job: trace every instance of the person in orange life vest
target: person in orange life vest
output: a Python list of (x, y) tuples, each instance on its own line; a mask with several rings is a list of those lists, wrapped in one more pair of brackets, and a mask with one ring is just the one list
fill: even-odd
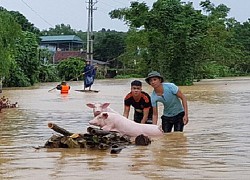
[(70, 89), (70, 87), (64, 80), (61, 84), (57, 85), (56, 89), (59, 90), (61, 90), (61, 94), (68, 94)]

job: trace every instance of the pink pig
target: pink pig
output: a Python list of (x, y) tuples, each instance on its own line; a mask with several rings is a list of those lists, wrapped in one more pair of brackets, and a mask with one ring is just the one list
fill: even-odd
[(95, 117), (101, 113), (102, 112), (111, 112), (118, 113), (112, 109), (113, 108), (107, 107), (111, 104), (109, 103), (89, 103), (85, 105), (87, 105), (87, 106), (93, 109), (93, 111), (94, 117)]
[(153, 136), (161, 136), (164, 134), (160, 127), (156, 125), (148, 124), (140, 124), (128, 119), (125, 117), (117, 113), (109, 112), (102, 112), (92, 120), (89, 121), (89, 124), (101, 127), (103, 130), (108, 131), (114, 131), (118, 132), (122, 135), (126, 135), (132, 137), (137, 137), (137, 136), (142, 134), (146, 136), (152, 137)]

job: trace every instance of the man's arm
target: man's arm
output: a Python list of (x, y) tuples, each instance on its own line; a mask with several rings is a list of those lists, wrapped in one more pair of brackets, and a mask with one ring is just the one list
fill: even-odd
[(153, 114), (152, 118), (153, 124), (157, 125), (158, 117), (158, 110), (157, 106), (155, 107), (153, 107)]
[(124, 109), (123, 116), (127, 118), (128, 118), (130, 109), (130, 106), (128, 106), (124, 105)]
[(148, 118), (149, 110), (151, 108), (144, 108), (143, 111), (143, 117), (141, 121), (142, 124), (145, 124), (147, 122)]
[(183, 118), (183, 122), (185, 126), (188, 122), (189, 121), (188, 116), (188, 109), (187, 100), (184, 94), (179, 90), (178, 89), (177, 95), (176, 93), (177, 97), (179, 97), (181, 99), (185, 114)]
[(62, 86), (60, 84), (56, 86), (57, 91), (58, 90), (61, 90), (62, 88)]

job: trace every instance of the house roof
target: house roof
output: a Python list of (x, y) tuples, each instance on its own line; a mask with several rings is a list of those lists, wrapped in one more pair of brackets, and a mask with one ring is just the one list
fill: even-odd
[(85, 56), (85, 53), (81, 53), (80, 51), (56, 51), (55, 55), (54, 53), (54, 58), (55, 62), (58, 62), (65, 59), (72, 57), (78, 57), (85, 58), (86, 54)]
[(40, 36), (41, 40), (41, 43), (51, 43), (66, 42), (82, 43), (83, 43), (82, 38), (81, 40), (78, 36), (74, 35), (61, 35), (57, 36)]
[[(86, 59), (86, 54), (85, 52), (75, 51), (56, 51), (56, 54), (55, 52), (54, 58), (55, 62), (58, 62), (62, 60), (66, 59), (70, 57), (80, 57)], [(101, 61), (97, 60), (94, 60), (93, 58), (93, 64), (103, 65), (107, 65), (110, 63)]]

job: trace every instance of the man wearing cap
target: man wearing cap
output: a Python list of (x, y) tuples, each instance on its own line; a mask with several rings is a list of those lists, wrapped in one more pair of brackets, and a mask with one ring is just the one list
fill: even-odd
[(131, 92), (127, 94), (125, 98), (124, 99), (124, 110), (123, 117), (124, 115), (127, 119), (128, 118), (130, 109), (130, 105), (134, 107), (134, 121), (138, 123), (148, 124), (152, 124), (152, 114), (153, 114), (150, 97), (146, 92), (142, 91), (142, 85), (141, 81), (135, 80), (131, 82)]
[(158, 108), (157, 103), (160, 102), (164, 105), (163, 114), (161, 117), (162, 121), (162, 128), (164, 132), (171, 132), (173, 127), (174, 127), (174, 131), (180, 131), (182, 132), (184, 127), (188, 122), (188, 111), (187, 100), (185, 96), (174, 83), (163, 83), (164, 79), (159, 72), (155, 71), (150, 72), (145, 80), (145, 81), (154, 88), (154, 89), (151, 95), (151, 101), (153, 109), (153, 124), (157, 124), (158, 116)]

